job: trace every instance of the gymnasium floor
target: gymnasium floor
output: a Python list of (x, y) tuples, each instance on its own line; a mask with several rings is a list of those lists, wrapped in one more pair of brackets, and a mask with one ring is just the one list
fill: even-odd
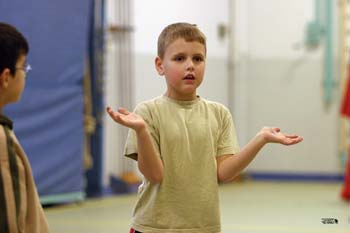
[[(350, 203), (344, 203), (339, 198), (340, 183), (334, 183), (267, 182), (244, 181), (220, 186), (222, 221), (222, 233), (345, 233), (350, 233)], [(130, 214), (136, 198), (135, 194), (94, 199), (90, 199), (81, 203), (77, 203), (63, 206), (45, 208), (52, 233), (129, 233)], [(322, 222), (325, 218), (338, 220), (338, 224), (323, 224)]]

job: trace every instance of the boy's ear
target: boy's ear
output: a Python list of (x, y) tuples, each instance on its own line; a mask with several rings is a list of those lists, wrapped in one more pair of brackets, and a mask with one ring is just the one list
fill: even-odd
[(158, 55), (155, 59), (155, 66), (157, 71), (159, 75), (164, 75), (164, 69), (163, 67), (162, 60)]
[(5, 68), (0, 74), (0, 85), (1, 87), (5, 87), (5, 89), (8, 85), (10, 76), (10, 70), (7, 68)]

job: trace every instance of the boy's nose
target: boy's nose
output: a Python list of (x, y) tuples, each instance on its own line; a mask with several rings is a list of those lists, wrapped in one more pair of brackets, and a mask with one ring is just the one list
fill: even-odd
[(186, 69), (189, 70), (193, 70), (194, 69), (194, 65), (192, 60), (188, 60), (186, 64)]

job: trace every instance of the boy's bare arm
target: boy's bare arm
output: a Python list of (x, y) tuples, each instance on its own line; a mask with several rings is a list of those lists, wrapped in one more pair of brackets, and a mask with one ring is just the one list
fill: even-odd
[(219, 182), (225, 182), (232, 181), (243, 169), (247, 167), (250, 162), (254, 159), (258, 152), (262, 149), (265, 144), (270, 143), (279, 143), (285, 145), (293, 145), (299, 143), (304, 139), (296, 135), (290, 135), (281, 133), (279, 128), (264, 127), (241, 151), (233, 156), (231, 155), (224, 155), (217, 158), (217, 174)]
[(146, 126), (145, 127), (136, 132), (137, 136), (138, 148), (138, 167), (141, 172), (150, 182), (155, 183), (161, 183), (163, 176), (163, 171), (164, 167), (162, 161), (156, 151), (153, 145), (152, 141), (151, 136)]
[(150, 133), (147, 128), (146, 124), (142, 117), (136, 114), (129, 112), (123, 108), (119, 108), (117, 113), (110, 108), (108, 106), (107, 111), (113, 120), (120, 124), (135, 130), (137, 136), (138, 150), (138, 167), (141, 172), (150, 182), (155, 183), (160, 183), (163, 178), (163, 165), (162, 161), (156, 151), (154, 147)]

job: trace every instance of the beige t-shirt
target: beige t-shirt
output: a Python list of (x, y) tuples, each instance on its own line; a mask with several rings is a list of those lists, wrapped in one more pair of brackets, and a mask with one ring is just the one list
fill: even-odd
[[(220, 219), (216, 157), (227, 154), (236, 154), (239, 150), (234, 124), (229, 110), (221, 104), (205, 100), (199, 97), (193, 101), (178, 101), (162, 96), (140, 104), (136, 107), (135, 112), (143, 117), (147, 123), (156, 149), (164, 164), (164, 176), (161, 184), (152, 184), (145, 178), (139, 188), (139, 198), (134, 209), (132, 227), (141, 232), (194, 233), (215, 233), (220, 232)], [(126, 156), (137, 160), (137, 141), (134, 129), (130, 130), (126, 144), (125, 151)]]

